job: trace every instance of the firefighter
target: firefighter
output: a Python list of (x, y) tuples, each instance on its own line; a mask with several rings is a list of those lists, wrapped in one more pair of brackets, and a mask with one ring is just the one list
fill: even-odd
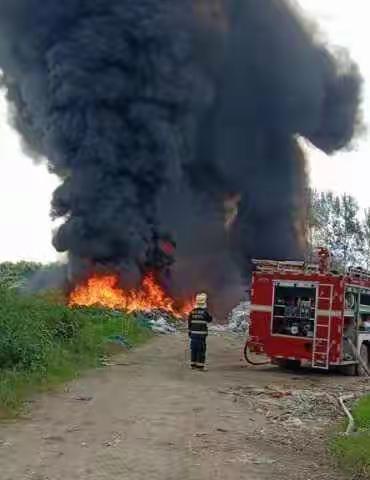
[(189, 337), (191, 340), (191, 369), (205, 370), (206, 350), (206, 341), (208, 333), (208, 324), (212, 321), (212, 317), (209, 313), (207, 307), (207, 296), (204, 292), (196, 296), (196, 300), (195, 307), (190, 314), (188, 320)]

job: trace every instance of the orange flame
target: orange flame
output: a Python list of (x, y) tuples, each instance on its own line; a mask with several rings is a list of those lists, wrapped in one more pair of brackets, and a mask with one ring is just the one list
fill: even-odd
[(184, 317), (189, 313), (193, 307), (193, 301), (187, 302), (179, 308), (174, 299), (168, 296), (163, 289), (157, 282), (152, 274), (149, 274), (143, 278), (140, 289), (126, 291), (119, 286), (119, 280), (118, 276), (112, 275), (95, 275), (89, 278), (86, 283), (77, 286), (70, 296), (69, 304), (72, 306), (94, 306), (98, 305), (112, 309), (123, 310), (130, 313), (134, 311), (142, 311), (163, 310), (176, 317)]

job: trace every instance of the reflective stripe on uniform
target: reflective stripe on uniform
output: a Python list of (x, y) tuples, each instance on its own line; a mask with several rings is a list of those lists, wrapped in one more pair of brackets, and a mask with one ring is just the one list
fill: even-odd
[(207, 325), (208, 322), (204, 320), (191, 320), (191, 324), (198, 324)]
[(191, 330), (190, 333), (192, 334), (203, 335), (207, 335), (208, 332), (204, 331), (197, 331)]

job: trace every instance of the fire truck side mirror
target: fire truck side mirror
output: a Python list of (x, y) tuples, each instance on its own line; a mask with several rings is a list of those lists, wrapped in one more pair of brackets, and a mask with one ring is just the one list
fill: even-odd
[(355, 295), (352, 293), (346, 293), (345, 298), (345, 305), (347, 309), (354, 309), (356, 302)]

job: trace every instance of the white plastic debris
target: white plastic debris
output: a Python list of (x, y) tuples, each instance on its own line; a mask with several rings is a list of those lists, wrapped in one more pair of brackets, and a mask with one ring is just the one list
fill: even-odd
[(157, 333), (164, 334), (172, 334), (176, 333), (176, 329), (175, 326), (170, 324), (164, 317), (160, 316), (159, 317), (150, 319), (150, 323), (152, 331)]
[(166, 312), (162, 310), (158, 309), (159, 310), (143, 311), (139, 311), (135, 313), (138, 318), (144, 323), (146, 327), (150, 328), (153, 332), (161, 334), (175, 334), (177, 331), (174, 318), (172, 317)]
[(234, 333), (244, 333), (248, 334), (249, 330), (250, 316), (250, 301), (241, 303), (233, 309), (229, 317), (228, 330)]
[(212, 324), (208, 326), (208, 329), (211, 334), (212, 333), (218, 334), (219, 333), (224, 333), (227, 331), (228, 327), (227, 325), (216, 324)]

